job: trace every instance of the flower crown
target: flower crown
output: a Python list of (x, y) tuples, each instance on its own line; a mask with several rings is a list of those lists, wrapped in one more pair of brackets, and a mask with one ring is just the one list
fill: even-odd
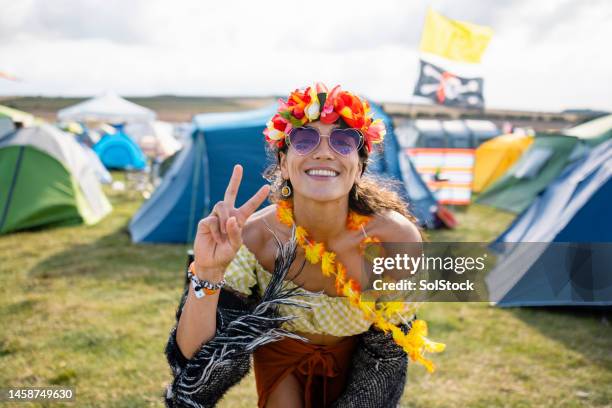
[(341, 90), (340, 85), (335, 86), (330, 93), (324, 84), (318, 83), (314, 86), (310, 86), (303, 90), (297, 89), (288, 96), (287, 103), (280, 98), (278, 111), (267, 124), (267, 128), (263, 132), (266, 140), (272, 148), (281, 148), (285, 146), (285, 139), (293, 128), (303, 126), (307, 123), (319, 120), (325, 124), (333, 124), (341, 118), (349, 127), (359, 129), (364, 137), (364, 144), (368, 152), (371, 153), (373, 144), (382, 142), (386, 133), (385, 125), (381, 119), (373, 120), (369, 102), (347, 91)]

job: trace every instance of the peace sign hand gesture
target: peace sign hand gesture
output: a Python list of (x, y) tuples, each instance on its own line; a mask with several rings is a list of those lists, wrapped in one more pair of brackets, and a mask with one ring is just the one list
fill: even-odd
[(235, 165), (229, 182), (225, 192), (224, 200), (216, 203), (210, 214), (199, 222), (194, 245), (195, 272), (202, 279), (221, 279), (226, 268), (235, 256), (242, 244), (242, 230), (247, 220), (263, 202), (269, 193), (269, 185), (264, 185), (243, 205), (239, 208), (235, 208), (235, 202), (244, 169), (239, 165)]

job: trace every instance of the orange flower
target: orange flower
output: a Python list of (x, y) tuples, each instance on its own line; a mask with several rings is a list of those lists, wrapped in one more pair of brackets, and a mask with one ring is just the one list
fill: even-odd
[(308, 122), (317, 120), (319, 117), (320, 106), (317, 94), (315, 88), (309, 87), (302, 91), (298, 89), (291, 93), (286, 104), (283, 104), (281, 108), (284, 112), (283, 117), (292, 123), (296, 127), (301, 126)]
[(352, 305), (358, 306), (361, 300), (360, 294), (361, 290), (359, 283), (353, 279), (349, 279), (342, 287), (342, 294), (347, 297)]
[(364, 256), (365, 260), (369, 262), (373, 262), (374, 258), (380, 257), (384, 257), (384, 250), (381, 243), (380, 239), (376, 237), (365, 237), (360, 243), (360, 248), (359, 246), (360, 253)]
[(366, 147), (370, 152), (372, 148), (372, 144), (377, 143), (381, 143), (386, 135), (386, 128), (384, 122), (380, 119), (376, 119), (365, 129), (364, 134), (364, 140)]
[(276, 203), (277, 207), (277, 217), (281, 223), (289, 227), (293, 227), (293, 213), (291, 205), (287, 200), (281, 200)]
[(338, 294), (342, 294), (342, 289), (346, 281), (346, 269), (342, 263), (338, 262), (336, 264), (336, 279), (335, 283), (336, 291)]
[(300, 226), (297, 226), (295, 232), (296, 238), (298, 245), (302, 246), (306, 245), (306, 239), (308, 234), (304, 228)]
[(311, 264), (315, 264), (321, 261), (322, 256), (325, 251), (324, 243), (310, 243), (304, 248), (305, 252), (305, 256), (306, 260), (310, 262)]
[(336, 255), (334, 252), (324, 251), (321, 262), (321, 269), (324, 276), (329, 277), (335, 274), (335, 261)]
[(396, 341), (408, 354), (412, 360), (424, 365), (429, 372), (435, 371), (435, 365), (429, 360), (425, 358), (423, 354), (424, 352), (435, 353), (442, 352), (445, 348), (445, 344), (433, 342), (426, 338), (428, 331), (426, 321), (416, 319), (412, 322), (412, 326), (408, 334), (404, 335), (398, 327), (391, 328), (393, 336)]
[(346, 225), (349, 230), (357, 230), (362, 229), (360, 228), (371, 220), (370, 216), (358, 214), (358, 213), (353, 211), (349, 211)]
[(363, 127), (366, 119), (363, 104), (360, 98), (347, 91), (342, 91), (335, 100), (335, 110), (346, 123), (349, 127), (359, 129)]

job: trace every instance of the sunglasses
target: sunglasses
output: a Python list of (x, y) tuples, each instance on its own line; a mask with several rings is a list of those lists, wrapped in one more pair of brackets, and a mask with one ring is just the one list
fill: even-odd
[(335, 152), (343, 156), (347, 156), (361, 148), (363, 144), (363, 135), (358, 129), (350, 128), (343, 129), (337, 128), (332, 130), (329, 136), (322, 136), (316, 128), (305, 127), (293, 128), (288, 136), (288, 145), (293, 147), (299, 155), (305, 155), (310, 153), (316, 149), (320, 143), (322, 137), (329, 137), (329, 145)]

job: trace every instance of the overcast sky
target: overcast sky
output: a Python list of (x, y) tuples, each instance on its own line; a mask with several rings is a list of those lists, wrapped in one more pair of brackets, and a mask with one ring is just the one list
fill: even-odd
[(587, 108), (612, 110), (612, 0), (517, 0), (513, 1), (467, 0), (286, 1), (120, 0), (0, 0), (0, 69), (22, 78), (20, 82), (0, 81), (0, 95), (90, 96), (112, 90), (127, 96), (167, 94), (190, 95), (280, 95), (319, 79), (329, 84), (341, 83), (345, 88), (379, 101), (409, 101), (417, 75), (419, 53), (418, 46), (427, 5), (449, 17), (491, 26), (495, 33), (483, 60), (481, 71), (485, 79), (485, 100), (488, 107), (537, 110), (559, 110), (569, 108)]

